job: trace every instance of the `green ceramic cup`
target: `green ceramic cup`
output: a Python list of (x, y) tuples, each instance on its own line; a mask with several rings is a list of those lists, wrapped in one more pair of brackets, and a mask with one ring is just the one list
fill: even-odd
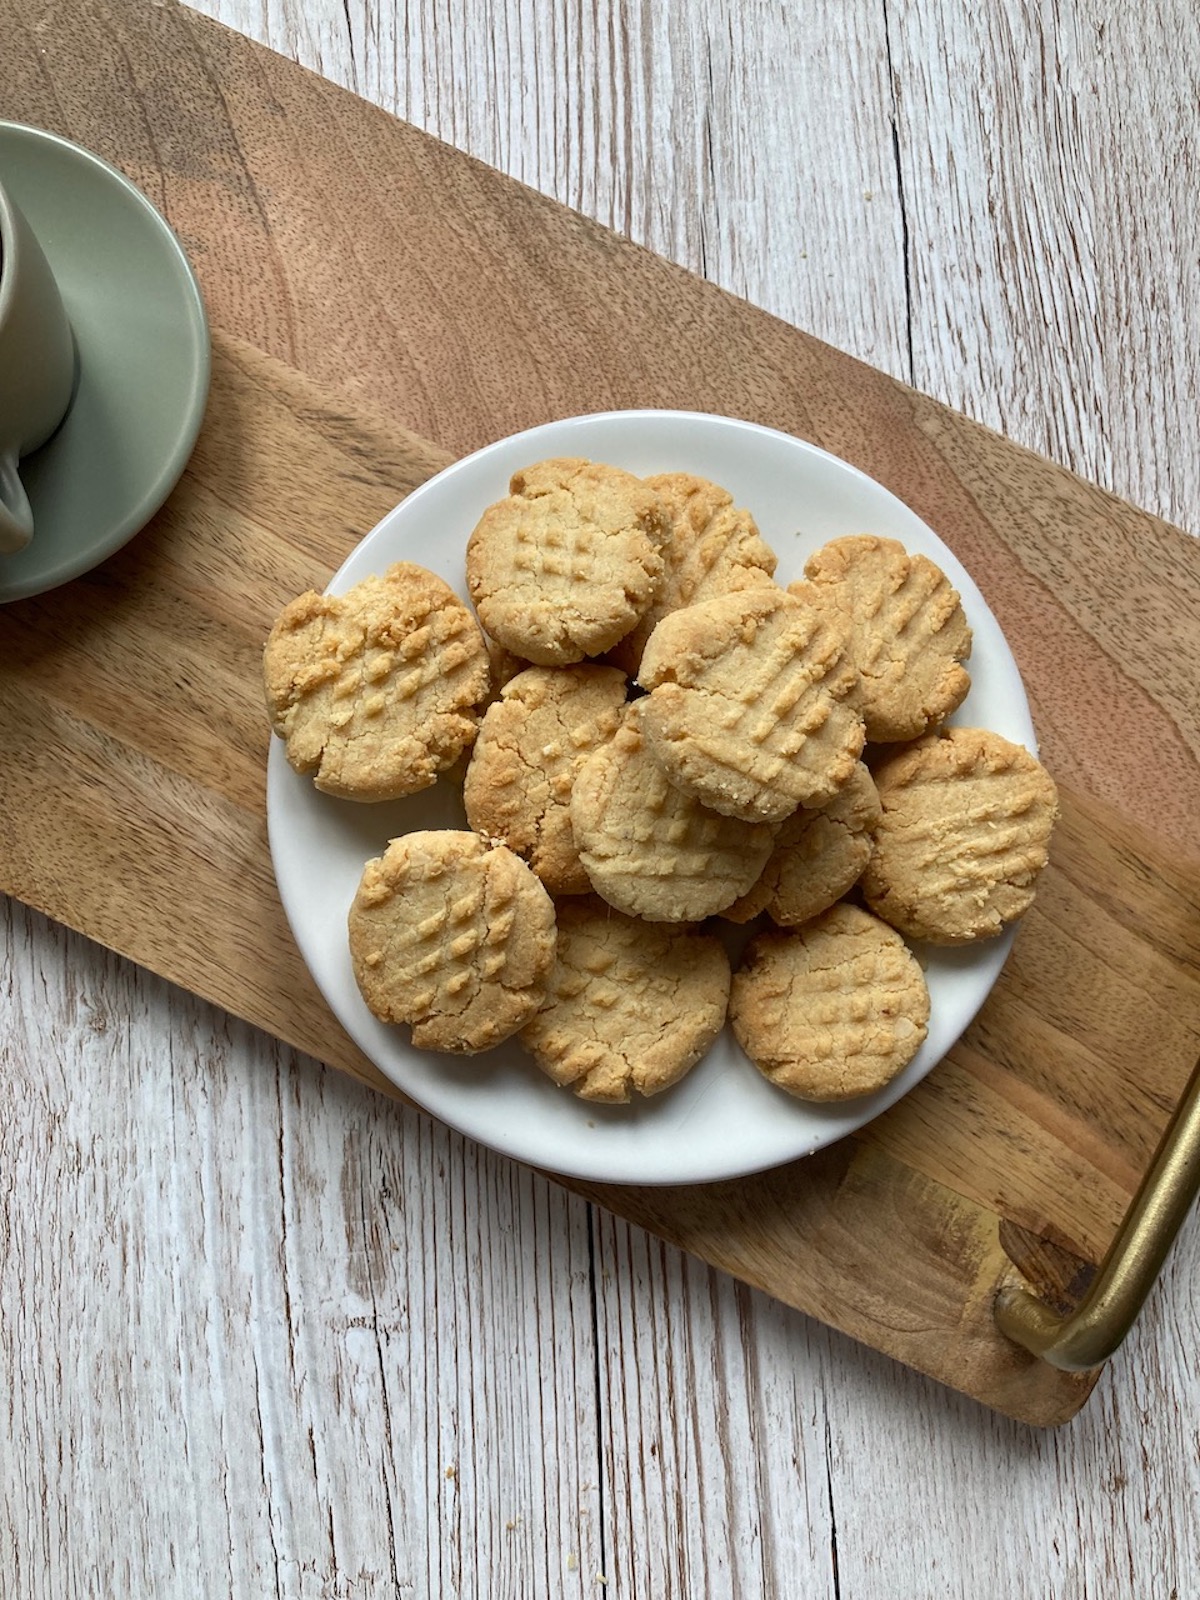
[(34, 533), (32, 512), (18, 473), (19, 459), (45, 443), (58, 427), (70, 405), (75, 376), (75, 354), (71, 330), (55, 280), (37, 240), (21, 213), (0, 184), (0, 555), (25, 548)]

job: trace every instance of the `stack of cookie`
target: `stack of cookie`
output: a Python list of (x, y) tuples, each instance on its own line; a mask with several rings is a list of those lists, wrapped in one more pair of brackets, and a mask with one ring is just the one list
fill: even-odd
[[(1031, 754), (986, 731), (941, 728), (968, 692), (971, 634), (958, 595), (934, 563), (873, 535), (836, 540), (810, 558), (805, 581), (783, 589), (752, 517), (718, 486), (681, 473), (641, 479), (615, 468), (573, 459), (541, 462), (512, 477), (509, 496), (488, 508), (467, 544), (467, 582), (479, 622), (446, 584), (406, 563), (340, 597), (305, 595), (284, 610), (265, 648), (268, 708), (293, 765), (331, 793), (372, 801), (417, 792), (472, 748), (463, 788), (467, 830), (406, 834), (366, 867), (350, 916), (350, 949), (361, 993), (378, 1017), (411, 1025), (415, 1045), (472, 1053), (516, 1034), (548, 1076), (589, 1100), (618, 1101), (668, 1088), (706, 1052), (728, 1016), (747, 1055), (776, 1085), (806, 1099), (841, 1099), (875, 1092), (911, 1060), (927, 1033), (929, 992), (905, 937), (950, 945), (992, 936), (1028, 908), (1056, 814), (1055, 786)], [(770, 919), (746, 947), (734, 975), (719, 925)]]

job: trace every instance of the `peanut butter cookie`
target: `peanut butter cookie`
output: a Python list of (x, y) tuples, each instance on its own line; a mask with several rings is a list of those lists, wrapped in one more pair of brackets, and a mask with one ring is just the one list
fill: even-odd
[(912, 1060), (926, 1036), (930, 1010), (929, 995), (920, 966), (900, 936), (870, 913), (843, 903), (797, 930), (766, 932), (751, 942), (731, 986), (730, 1018), (736, 1038), (749, 1057), (771, 1082), (799, 1098), (818, 1101), (846, 1100), (878, 1091)]
[(702, 1057), (724, 1026), (730, 981), (729, 959), (717, 938), (681, 928), (647, 923), (622, 915), (594, 896), (559, 905), (557, 953), (542, 1007), (521, 1032), (520, 1040), (546, 1074), (587, 1101), (627, 1102), (633, 1093), (650, 1096), (675, 1084)]
[(664, 568), (656, 598), (645, 615), (609, 654), (609, 659), (627, 673), (636, 677), (645, 645), (658, 621), (669, 613), (728, 592), (772, 583), (777, 557), (761, 537), (751, 513), (735, 507), (732, 496), (726, 490), (702, 478), (683, 473), (667, 473), (646, 478), (644, 483), (658, 495), (669, 517), (669, 530), (662, 551)]
[(757, 878), (771, 850), (775, 830), (769, 825), (748, 823), (712, 812), (671, 784), (647, 748), (642, 729), (647, 700), (641, 699), (628, 705), (614, 740), (591, 754), (576, 776), (571, 801), (571, 820), (582, 863), (596, 891), (617, 910), (652, 921), (698, 921), (723, 909), (746, 891)]
[(844, 657), (844, 631), (815, 600), (769, 585), (724, 595), (662, 618), (645, 648), (638, 682), (650, 690), (643, 719), (646, 743), (672, 783), (711, 809), (742, 820), (778, 823), (801, 805), (823, 804), (849, 779), (865, 742), (862, 718), (846, 703), (857, 676)]
[(925, 556), (908, 552), (898, 541), (863, 534), (834, 540), (807, 560), (805, 573), (848, 628), (848, 655), (860, 673), (853, 701), (862, 712), (869, 741), (888, 742), (911, 740), (932, 729), (960, 705), (970, 688), (970, 677), (961, 663), (970, 656), (972, 637), (959, 596), (939, 567)]
[(590, 753), (613, 736), (624, 711), (627, 680), (617, 668), (586, 663), (564, 668), (529, 667), (509, 680), (483, 719), (466, 775), (464, 799), (468, 821), (480, 833), (503, 842), (527, 861), (553, 894), (583, 894), (592, 887), (576, 850), (569, 813), (574, 777)]
[(487, 508), (467, 546), (467, 584), (484, 628), (496, 641), (521, 658), (543, 666), (569, 664), (607, 651), (632, 629), (654, 598), (662, 570), (660, 548), (667, 531), (667, 516), (657, 496), (639, 479), (618, 468), (568, 458), (543, 461), (512, 475), (509, 497)]
[(993, 936), (1028, 909), (1034, 897), (1036, 881), (1047, 861), (1049, 841), (1057, 814), (1057, 789), (1046, 771), (1028, 751), (987, 730), (950, 728), (888, 755), (873, 770), (883, 809), (862, 883), (867, 902), (882, 918), (911, 937), (949, 946)]
[(377, 802), (412, 794), (431, 785), (475, 738), (479, 706), (488, 693), (489, 671), (484, 637), (468, 608), (440, 578), (415, 564), (399, 563), (336, 597), (309, 592), (287, 605), (272, 629), (263, 656), (265, 692), (273, 730), (285, 740), (288, 761), (299, 772), (313, 775), (317, 789), (344, 798)]
[(496, 1045), (519, 1030), (541, 1005), (555, 950), (555, 908), (541, 883), (525, 864), (504, 846), (492, 846), (469, 831), (418, 831), (391, 842), (383, 856), (367, 863), (348, 918), (350, 950), (356, 981), (371, 1012), (386, 1023), (410, 1023), (415, 1047), (470, 1055)]
[(821, 808), (800, 808), (780, 826), (772, 853), (756, 885), (720, 915), (731, 921), (746, 922), (765, 910), (778, 925), (793, 926), (809, 921), (841, 899), (860, 878), (870, 857), (872, 836), (881, 814), (879, 797), (867, 767), (859, 761), (848, 783)]

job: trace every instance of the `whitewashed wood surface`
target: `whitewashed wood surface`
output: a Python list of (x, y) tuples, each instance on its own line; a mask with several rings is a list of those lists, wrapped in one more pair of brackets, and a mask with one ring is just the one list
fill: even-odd
[[(789, 1311), (417, 1116), (381, 1101), (14, 904), (0, 922), (0, 1596), (67, 1597), (688, 1597), (1195, 1597), (1200, 1591), (1199, 1225), (1188, 1226), (1139, 1326), (1076, 1421), (1053, 1435), (1011, 1424)], [(1191, 0), (1119, 8), (1103, 0), (624, 0), (204, 0), (204, 9), (464, 148), (1184, 525), (1200, 526), (1200, 252), (1196, 193), (1200, 30)]]

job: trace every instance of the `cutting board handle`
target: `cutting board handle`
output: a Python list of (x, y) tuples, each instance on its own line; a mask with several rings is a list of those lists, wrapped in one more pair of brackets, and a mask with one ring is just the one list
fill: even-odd
[(1159, 1273), (1168, 1252), (1200, 1188), (1200, 1060), (1166, 1129), (1150, 1166), (1091, 1286), (1073, 1313), (1059, 1315), (1024, 1289), (1009, 1284), (997, 1293), (994, 1317), (1002, 1333), (1054, 1366), (1067, 1371), (1085, 1371), (1099, 1366), (1115, 1352), (1127, 1335)]

